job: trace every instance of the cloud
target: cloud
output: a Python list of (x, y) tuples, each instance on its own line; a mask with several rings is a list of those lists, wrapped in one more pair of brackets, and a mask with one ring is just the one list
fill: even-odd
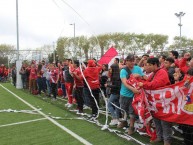
[[(193, 29), (192, 27), (193, 23), (191, 19), (193, 17), (192, 8), (192, 0), (186, 0), (183, 1), (179, 0), (96, 0), (94, 1), (84, 0), (18, 0), (19, 8), (19, 27), (20, 45), (22, 49), (40, 47), (45, 44), (51, 44), (61, 36), (73, 37), (73, 27), (68, 24), (72, 23), (76, 23), (76, 36), (85, 35), (95, 35), (107, 33), (119, 32), (144, 33), (146, 34), (151, 33), (155, 33), (167, 35), (171, 38), (175, 36), (179, 36), (179, 25), (178, 27), (179, 19), (173, 14), (182, 11), (186, 13), (182, 20), (182, 35), (193, 39)], [(16, 3), (12, 0), (0, 0), (0, 26), (1, 30), (0, 37), (0, 43), (16, 44)]]

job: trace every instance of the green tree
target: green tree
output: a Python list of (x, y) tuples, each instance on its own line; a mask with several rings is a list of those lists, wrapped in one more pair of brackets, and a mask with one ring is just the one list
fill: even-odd
[(107, 44), (109, 44), (109, 34), (102, 34), (104, 35), (99, 35), (97, 36), (98, 42), (100, 46), (101, 50), (101, 56), (104, 54), (105, 48), (108, 48)]
[[(88, 52), (90, 44), (88, 38), (84, 36), (81, 36), (79, 39), (79, 44), (78, 42), (80, 50), (78, 54), (78, 55), (80, 58), (85, 57), (86, 60), (88, 60)], [(82, 52), (83, 50), (83, 54)]]

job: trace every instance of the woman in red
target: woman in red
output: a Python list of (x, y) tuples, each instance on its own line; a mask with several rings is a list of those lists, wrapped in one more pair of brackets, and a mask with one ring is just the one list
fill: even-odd
[(30, 88), (29, 88), (31, 93), (32, 93), (36, 90), (37, 90), (36, 80), (37, 76), (37, 71), (35, 65), (36, 64), (32, 64), (31, 66), (29, 80), (30, 86), (29, 84)]
[(51, 89), (53, 96), (53, 100), (56, 100), (57, 90), (57, 86), (59, 75), (57, 70), (54, 66), (53, 63), (51, 66), (50, 64), (50, 69), (51, 69), (50, 73), (50, 77)]
[(37, 74), (37, 78), (38, 92), (39, 96), (41, 93), (41, 91), (42, 89), (45, 94), (45, 89), (43, 87), (43, 81), (42, 77), (44, 72), (42, 70), (42, 65), (40, 64), (38, 65)]
[(63, 98), (66, 98), (66, 92), (65, 83), (63, 69), (61, 65), (59, 72), (59, 80), (61, 85), (63, 96)]

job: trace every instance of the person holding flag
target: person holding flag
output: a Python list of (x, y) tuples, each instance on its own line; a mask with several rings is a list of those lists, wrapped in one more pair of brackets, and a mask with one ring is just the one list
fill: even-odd
[[(139, 81), (139, 86), (145, 88), (143, 89), (153, 90), (158, 88), (161, 87), (165, 86), (170, 85), (170, 82), (168, 74), (166, 70), (164, 69), (159, 68), (159, 59), (157, 58), (150, 58), (147, 60), (147, 64), (149, 68), (153, 73), (146, 81), (140, 82)], [(172, 134), (171, 125), (169, 122), (155, 118), (153, 115), (153, 119), (155, 124), (157, 136), (157, 137), (158, 138), (151, 142), (153, 143), (160, 142), (163, 140), (164, 140), (164, 145), (170, 145), (171, 143), (171, 136)]]

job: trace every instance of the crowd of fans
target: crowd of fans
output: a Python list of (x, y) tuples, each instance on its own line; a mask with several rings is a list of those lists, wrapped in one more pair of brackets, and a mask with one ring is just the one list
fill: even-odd
[(1, 64), (0, 69), (0, 82), (6, 82), (6, 81), (8, 78), (9, 71), (5, 66), (4, 64)]
[[(96, 119), (99, 110), (98, 106), (100, 106), (100, 88), (108, 99), (108, 108), (111, 114), (112, 119), (109, 125), (113, 126), (117, 125), (118, 128), (122, 128), (126, 126), (129, 121), (129, 126), (128, 133), (129, 135), (133, 134), (135, 130), (134, 125), (137, 116), (134, 112), (132, 105), (133, 95), (140, 92), (138, 90), (127, 83), (127, 80), (131, 74), (142, 80), (139, 84), (142, 88), (150, 90), (176, 83), (184, 79), (184, 77), (188, 75), (193, 76), (193, 59), (189, 53), (185, 53), (184, 56), (179, 58), (179, 55), (177, 51), (170, 51), (169, 56), (163, 55), (157, 57), (149, 56), (148, 54), (144, 54), (141, 58), (133, 55), (128, 55), (122, 62), (116, 57), (112, 65), (105, 64), (99, 65), (95, 59), (88, 60), (86, 64), (80, 64), (78, 60), (67, 59), (63, 62), (46, 64), (45, 61), (39, 62), (38, 64), (34, 61), (29, 65), (23, 64), (19, 72), (24, 89), (29, 89), (30, 93), (41, 95), (42, 93), (48, 97), (51, 97), (53, 101), (57, 100), (56, 96), (61, 95), (58, 90), (62, 91), (63, 98), (67, 98), (68, 102), (64, 105), (68, 108), (73, 107), (73, 104), (77, 104), (78, 111), (77, 114), (80, 114), (84, 112), (84, 108), (90, 107), (92, 110), (92, 114), (90, 119)], [(172, 140), (171, 136), (172, 136), (171, 124), (172, 123), (155, 118), (153, 118), (157, 134), (157, 138), (152, 142), (154, 143), (163, 141), (165, 145), (170, 145)], [(189, 125), (183, 125), (182, 130), (185, 131), (184, 136), (184, 142), (188, 145), (193, 144), (192, 140), (193, 138), (193, 127)], [(0, 72), (0, 78), (1, 80), (7, 75), (3, 65), (1, 65)], [(14, 87), (16, 83), (16, 71), (14, 66), (11, 71)], [(126, 115), (121, 111), (118, 107), (125, 111)], [(189, 131), (186, 131), (188, 127)], [(121, 120), (120, 118), (125, 118)]]

